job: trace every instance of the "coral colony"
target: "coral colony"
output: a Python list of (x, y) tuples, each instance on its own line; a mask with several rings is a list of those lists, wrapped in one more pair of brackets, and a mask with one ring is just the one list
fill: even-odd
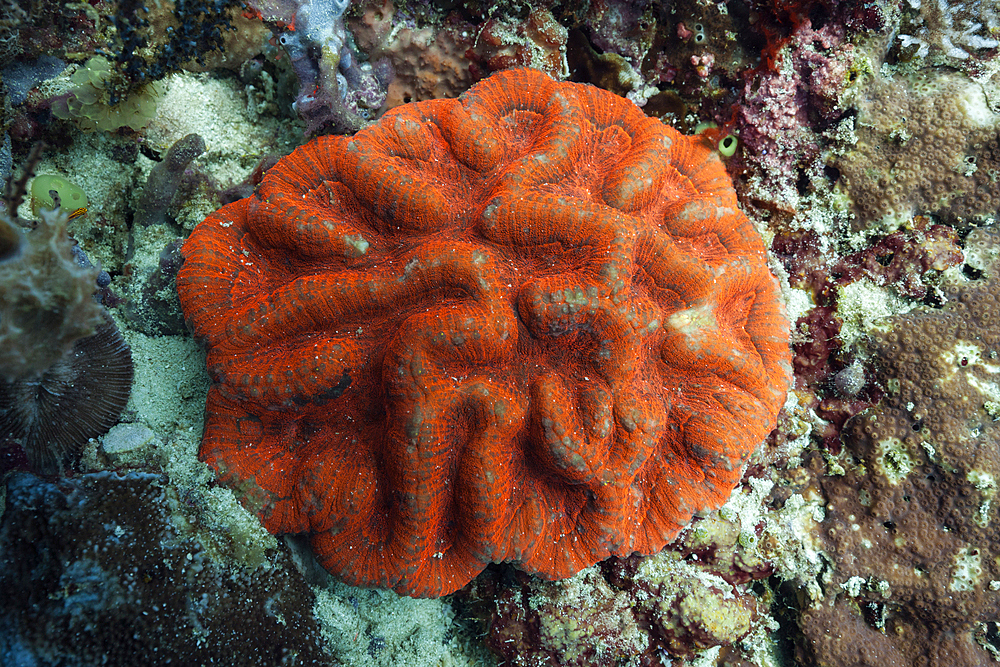
[(419, 0), (101, 0), (66, 3), (5, 1), (0, 11), (0, 178), (0, 590), (0, 665), (110, 664), (860, 667), (977, 666), (1000, 660), (1000, 520), (997, 515), (1000, 324), (995, 320), (1000, 249), (1000, 4), (995, 0), (722, 0), (450, 3)]
[(726, 173), (709, 140), (679, 135), (620, 98), (592, 87), (555, 82), (533, 69), (500, 72), (470, 89), (461, 99), (405, 104), (354, 137), (312, 141), (272, 168), (255, 197), (232, 204), (198, 226), (182, 250), (186, 260), (176, 279), (182, 306), (196, 336), (207, 342), (212, 379), (202, 456), (275, 533), (310, 532), (319, 561), (348, 582), (394, 588), (405, 595), (438, 596), (461, 588), (490, 562), (510, 561), (547, 579), (564, 578), (613, 554), (654, 553), (674, 537), (694, 513), (717, 508), (737, 484), (745, 458), (772, 428), (790, 378), (788, 327), (759, 236), (738, 210)]

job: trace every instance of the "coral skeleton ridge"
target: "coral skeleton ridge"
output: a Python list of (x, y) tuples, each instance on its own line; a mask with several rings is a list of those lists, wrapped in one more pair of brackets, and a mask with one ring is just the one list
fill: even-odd
[(727, 173), (707, 140), (679, 135), (622, 98), (589, 86), (555, 82), (536, 70), (511, 70), (492, 76), (459, 98), (404, 105), (353, 138), (323, 136), (290, 154), (267, 174), (256, 196), (226, 206), (197, 227), (182, 250), (186, 260), (177, 277), (182, 306), (195, 335), (207, 342), (211, 387), (201, 456), (274, 533), (309, 532), (322, 565), (352, 584), (387, 587), (413, 596), (439, 596), (463, 586), (490, 562), (510, 561), (545, 578), (566, 577), (612, 554), (653, 553), (673, 538), (695, 512), (720, 506), (738, 481), (746, 458), (772, 429), (790, 379), (788, 327), (760, 237), (738, 209)]

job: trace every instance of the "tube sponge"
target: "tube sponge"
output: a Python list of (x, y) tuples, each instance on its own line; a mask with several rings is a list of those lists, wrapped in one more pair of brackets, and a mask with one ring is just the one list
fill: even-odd
[(720, 139), (718, 146), (718, 150), (721, 155), (725, 157), (730, 157), (734, 155), (738, 146), (738, 138), (734, 135), (730, 134)]
[[(32, 213), (37, 218), (42, 210), (53, 210), (59, 207), (68, 214), (71, 219), (87, 213), (88, 200), (83, 189), (59, 175), (39, 175), (34, 178), (30, 188)], [(52, 193), (54, 192), (59, 201), (57, 205)]]

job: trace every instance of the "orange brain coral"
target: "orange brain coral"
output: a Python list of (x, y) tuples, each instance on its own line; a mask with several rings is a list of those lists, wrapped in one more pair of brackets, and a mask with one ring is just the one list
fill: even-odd
[(657, 552), (700, 510), (722, 505), (740, 478), (743, 461), (771, 429), (790, 380), (787, 325), (761, 239), (737, 206), (729, 177), (705, 139), (679, 135), (622, 98), (590, 86), (555, 82), (533, 70), (497, 73), (458, 98), (406, 104), (352, 138), (322, 136), (292, 153), (269, 171), (255, 196), (221, 208), (196, 228), (182, 250), (186, 260), (177, 278), (182, 307), (196, 335), (206, 340), (212, 378), (201, 456), (273, 533), (309, 532), (321, 564), (351, 584), (387, 587), (407, 595), (438, 596), (460, 588), (492, 561), (507, 561), (547, 578), (563, 578), (610, 555)]

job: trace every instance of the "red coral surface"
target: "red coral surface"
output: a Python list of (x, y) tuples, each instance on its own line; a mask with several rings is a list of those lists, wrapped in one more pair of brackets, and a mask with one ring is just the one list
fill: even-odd
[(479, 83), (460, 98), (403, 105), (352, 138), (323, 136), (296, 150), (267, 173), (256, 196), (225, 206), (198, 226), (182, 250), (187, 260), (176, 278), (183, 309), (196, 335), (207, 343), (211, 387), (201, 455), (273, 533), (309, 532), (322, 565), (352, 584), (388, 587), (408, 595), (435, 596), (457, 590), (492, 561), (507, 561), (547, 578), (563, 578), (612, 554), (653, 553), (674, 537), (695, 512), (722, 505), (739, 479), (744, 461), (772, 428), (790, 380), (788, 327), (760, 237), (738, 208), (730, 180), (707, 140), (679, 135), (622, 98), (590, 86), (555, 82), (535, 70), (508, 70)]

